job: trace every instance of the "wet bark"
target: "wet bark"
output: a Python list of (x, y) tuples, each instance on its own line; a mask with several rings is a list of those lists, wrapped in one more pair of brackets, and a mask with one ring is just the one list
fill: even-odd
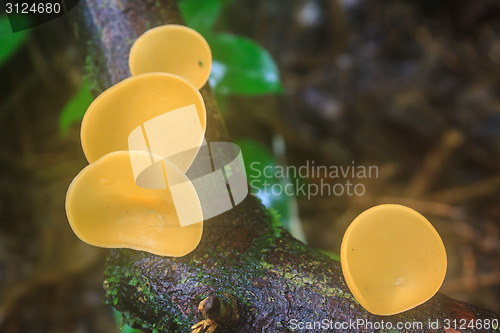
[[(395, 329), (398, 322), (416, 325), (422, 323), (423, 329), (416, 327), (405, 331), (421, 332), (427, 330), (429, 323), (438, 320), (440, 331), (444, 331), (445, 320), (498, 319), (498, 315), (448, 298), (439, 294), (423, 305), (399, 315), (387, 317), (374, 316), (364, 310), (351, 295), (343, 279), (339, 263), (292, 238), (253, 196), (249, 196), (243, 203), (226, 213), (206, 221), (202, 241), (194, 252), (182, 258), (159, 257), (148, 253), (123, 249), (112, 250), (108, 262), (104, 284), (107, 302), (122, 312), (127, 323), (146, 332), (201, 332), (215, 329), (219, 332), (288, 332), (299, 322), (320, 322), (329, 327), (328, 331), (341, 331), (339, 324), (365, 321), (369, 323), (394, 323), (394, 332), (406, 330)], [(87, 72), (93, 91), (97, 94), (130, 75), (128, 68), (128, 54), (133, 41), (148, 28), (169, 23), (183, 24), (175, 1), (127, 0), (83, 0), (73, 12), (74, 30), (85, 51)], [(201, 90), (207, 107), (207, 141), (227, 141), (227, 135), (210, 88), (206, 86)], [(344, 327), (343, 331), (382, 331), (377, 328)], [(494, 329), (460, 330), (456, 331), (490, 332)], [(317, 327), (306, 331), (320, 331)], [(203, 325), (192, 326), (203, 321)]]

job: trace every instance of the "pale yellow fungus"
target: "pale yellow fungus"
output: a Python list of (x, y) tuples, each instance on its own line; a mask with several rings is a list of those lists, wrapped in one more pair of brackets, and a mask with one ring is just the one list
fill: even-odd
[[(89, 107), (83, 119), (81, 129), (81, 138), (83, 150), (88, 162), (92, 163), (110, 152), (129, 150), (129, 136), (138, 126), (142, 126), (150, 120), (154, 118), (179, 109), (194, 105), (195, 109), (193, 113), (198, 115), (197, 125), (200, 130), (189, 132), (189, 148), (202, 146), (206, 126), (206, 112), (204, 102), (201, 95), (197, 89), (182, 78), (171, 74), (160, 73), (138, 75), (128, 78), (111, 87), (98, 96)], [(186, 134), (186, 129), (182, 124), (170, 123), (174, 125), (165, 133), (177, 139), (160, 143), (166, 146), (174, 147), (173, 151), (180, 151), (184, 149), (182, 136)], [(196, 155), (197, 150), (192, 148), (192, 156), (184, 161), (184, 165), (177, 164), (184, 173)], [(145, 140), (149, 145), (146, 130), (144, 128)], [(161, 131), (161, 127), (156, 126), (155, 131)], [(172, 127), (177, 132), (172, 133)], [(155, 135), (155, 139), (160, 136)]]
[(341, 247), (341, 264), (344, 276), (348, 286), (354, 296), (363, 307), (370, 312), (377, 315), (392, 315), (411, 309), (425, 302), (435, 295), (441, 286), (445, 276), (447, 267), (447, 260), (444, 245), (438, 233), (427, 219), (417, 212), (407, 207), (393, 204), (385, 204), (368, 209), (356, 218), (348, 228), (344, 236)]
[[(70, 185), (66, 197), (66, 211), (69, 222), (75, 234), (83, 241), (91, 245), (108, 248), (127, 248), (144, 251), (163, 256), (183, 256), (196, 248), (202, 236), (203, 226), (201, 206), (194, 188), (183, 187), (183, 201), (185, 206), (189, 206), (191, 213), (200, 216), (200, 222), (181, 227), (173, 200), (168, 185), (163, 189), (146, 189), (136, 185), (130, 161), (132, 157), (137, 160), (150, 158), (149, 153), (133, 151), (121, 151), (108, 154), (83, 169)], [(162, 161), (163, 174), (157, 177), (165, 181), (164, 175), (168, 174), (169, 182), (186, 184), (187, 177), (177, 168), (166, 161)]]
[(129, 65), (132, 75), (136, 75), (145, 73), (162, 72), (174, 74), (184, 78), (199, 89), (205, 84), (208, 79), (210, 73), (212, 58), (210, 47), (204, 38), (196, 31), (187, 27), (179, 25), (164, 25), (148, 30), (137, 39), (130, 50), (129, 59)]

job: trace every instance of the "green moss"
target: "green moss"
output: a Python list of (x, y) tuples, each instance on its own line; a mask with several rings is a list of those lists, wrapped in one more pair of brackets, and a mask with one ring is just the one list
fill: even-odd
[(90, 90), (94, 95), (98, 94), (101, 90), (97, 82), (98, 82), (95, 70), (97, 64), (94, 61), (92, 56), (88, 55), (85, 59), (85, 68), (83, 80), (87, 83)]
[(274, 235), (275, 237), (279, 237), (283, 229), (283, 225), (281, 221), (281, 217), (279, 213), (276, 209), (270, 208), (267, 210), (270, 217), (271, 223), (271, 225), (274, 231)]
[(131, 280), (127, 283), (132, 286), (137, 286), (138, 282), (139, 284), (139, 279), (138, 279), (134, 277), (135, 278), (129, 279)]
[[(177, 332), (191, 326), (200, 319), (200, 314), (195, 311), (184, 313), (178, 307), (178, 300), (171, 297), (188, 297), (189, 301), (197, 304), (207, 296), (205, 286), (221, 295), (227, 292), (235, 296), (239, 303), (253, 316), (259, 316), (259, 311), (255, 306), (259, 303), (260, 287), (253, 284), (260, 279), (265, 285), (277, 274), (279, 280), (286, 281), (287, 290), (301, 289), (318, 290), (318, 294), (346, 299), (349, 303), (354, 304), (352, 296), (341, 289), (332, 287), (338, 284), (330, 280), (337, 274), (327, 269), (319, 273), (314, 268), (328, 260), (325, 255), (309, 249), (302, 243), (294, 240), (290, 242), (281, 226), (278, 214), (270, 209), (265, 216), (269, 223), (250, 243), (241, 254), (234, 248), (221, 245), (200, 249), (185, 257), (177, 259), (172, 258), (168, 260), (168, 266), (162, 266), (163, 258), (130, 250), (120, 250), (120, 255), (106, 268), (107, 286), (106, 296), (108, 303), (115, 304), (118, 309), (133, 309), (123, 318), (126, 324), (150, 332), (153, 328), (161, 332)], [(163, 276), (175, 275), (175, 288), (179, 288), (179, 294), (162, 293), (153, 288), (149, 279), (159, 274)], [(282, 297), (286, 297), (287, 291), (283, 289), (274, 291), (264, 301), (275, 303)], [(306, 271), (298, 271), (297, 262), (305, 263)], [(195, 290), (201, 290), (200, 294), (188, 295)], [(137, 305), (129, 306), (131, 300)], [(208, 259), (211, 267), (205, 266)], [(130, 299), (123, 299), (126, 294)]]

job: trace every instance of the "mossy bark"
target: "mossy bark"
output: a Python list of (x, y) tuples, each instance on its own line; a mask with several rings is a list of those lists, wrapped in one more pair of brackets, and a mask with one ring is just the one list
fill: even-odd
[[(245, 201), (227, 213), (206, 221), (201, 242), (195, 251), (182, 258), (159, 257), (148, 253), (123, 249), (110, 251), (104, 284), (107, 301), (121, 311), (127, 323), (148, 332), (190, 332), (192, 326), (209, 316), (213, 323), (219, 320), (216, 332), (288, 332), (294, 327), (294, 320), (305, 322), (321, 322), (334, 325), (344, 322), (363, 320), (372, 323), (393, 322), (422, 323), (424, 329), (389, 329), (385, 331), (427, 331), (428, 323), (439, 320), (441, 332), (446, 320), (475, 319), (499, 319), (498, 315), (448, 298), (439, 294), (421, 306), (397, 316), (379, 317), (368, 313), (356, 302), (344, 282), (339, 263), (292, 238), (262, 206), (254, 197), (249, 196)], [(167, 23), (182, 23), (175, 1), (127, 0), (86, 0), (81, 2), (73, 14), (75, 32), (86, 50), (88, 78), (96, 94), (129, 76), (128, 53), (134, 40), (148, 28)], [(228, 140), (212, 93), (207, 86), (201, 90), (207, 106), (207, 141)], [(199, 303), (210, 296), (210, 309), (203, 310)], [(380, 329), (349, 328), (342, 331), (384, 331)], [(460, 331), (491, 332), (496, 330), (467, 330)], [(321, 329), (313, 328), (305, 331), (317, 332)]]
[[(429, 321), (440, 320), (440, 328), (445, 324), (444, 319), (499, 318), (494, 314), (450, 299), (439, 294), (423, 305), (397, 316), (383, 317), (371, 315), (358, 304), (346, 286), (338, 263), (292, 238), (288, 233), (276, 225), (261, 207), (250, 198), (245, 202), (220, 218), (206, 224), (204, 237), (196, 250), (183, 258), (166, 258), (129, 250), (118, 250), (113, 252), (109, 260), (105, 283), (108, 301), (126, 314), (127, 322), (146, 331), (156, 329), (160, 332), (188, 332), (193, 324), (204, 319), (197, 307), (202, 300), (212, 294), (221, 297), (226, 293), (233, 295), (238, 302), (239, 322), (224, 331), (231, 332), (289, 332), (294, 326), (293, 319), (300, 321), (320, 322), (325, 319), (337, 323), (362, 320), (374, 323), (391, 321), (396, 326), (398, 322), (423, 323), (425, 329)], [(312, 328), (311, 332), (320, 331)]]

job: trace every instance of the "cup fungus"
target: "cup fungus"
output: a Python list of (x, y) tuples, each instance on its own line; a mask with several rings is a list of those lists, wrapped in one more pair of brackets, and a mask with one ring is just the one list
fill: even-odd
[[(191, 216), (198, 216), (200, 222), (181, 227), (176, 209), (168, 185), (163, 189), (146, 189), (136, 185), (130, 161), (132, 154), (134, 159), (147, 159), (151, 158), (147, 152), (127, 151), (119, 151), (107, 154), (82, 170), (70, 185), (66, 197), (66, 209), (68, 220), (75, 234), (83, 241), (91, 245), (108, 248), (130, 248), (164, 256), (182, 256), (194, 250), (200, 241), (203, 229), (201, 205), (194, 187), (184, 187), (183, 198), (185, 207), (189, 207)], [(169, 182), (190, 184), (183, 172), (167, 161), (163, 161), (163, 172)]]
[(164, 25), (148, 30), (137, 39), (130, 50), (129, 59), (129, 66), (132, 75), (156, 72), (162, 72), (174, 74), (184, 78), (199, 89), (205, 84), (209, 76), (211, 67), (212, 57), (209, 45), (203, 37), (196, 31), (187, 27), (179, 25)]
[[(170, 142), (161, 142), (166, 146), (174, 147), (176, 152), (192, 149), (193, 155), (185, 160), (183, 165), (179, 164), (178, 167), (184, 172), (188, 169), (197, 152), (191, 148), (201, 146), (206, 128), (206, 112), (204, 102), (201, 95), (197, 89), (182, 78), (171, 74), (161, 73), (151, 73), (130, 77), (109, 88), (96, 98), (87, 110), (83, 119), (81, 129), (81, 138), (83, 150), (88, 162), (92, 163), (110, 152), (129, 150), (129, 136), (138, 126), (142, 126), (144, 137), (147, 142), (147, 132), (143, 125), (153, 118), (158, 117), (170, 112), (194, 105), (198, 118), (191, 120), (199, 122), (194, 126), (198, 126), (201, 130), (188, 132), (185, 129), (185, 124), (173, 123), (171, 127), (162, 130), (171, 138)], [(154, 131), (162, 131), (161, 127), (156, 126)]]
[(354, 296), (363, 307), (370, 312), (377, 315), (392, 315), (411, 309), (425, 302), (437, 293), (445, 277), (447, 265), (446, 252), (440, 236), (427, 219), (417, 212), (407, 207), (393, 204), (385, 204), (368, 209), (358, 216), (348, 228), (344, 236), (341, 247), (341, 264), (344, 276), (348, 286)]
[(186, 174), (203, 144), (206, 127), (206, 112), (204, 102), (198, 89), (204, 85), (209, 76), (211, 65), (211, 53), (208, 44), (196, 31), (182, 26), (168, 25), (149, 30), (136, 41), (131, 49), (129, 65), (133, 76), (120, 82), (103, 92), (89, 107), (82, 121), (81, 138), (84, 153), (90, 165), (83, 169), (69, 186), (66, 197), (66, 213), (72, 229), (81, 240), (92, 245), (109, 248), (128, 248), (145, 251), (164, 256), (182, 256), (194, 250), (200, 241), (203, 229), (203, 213), (201, 201), (196, 188)]

